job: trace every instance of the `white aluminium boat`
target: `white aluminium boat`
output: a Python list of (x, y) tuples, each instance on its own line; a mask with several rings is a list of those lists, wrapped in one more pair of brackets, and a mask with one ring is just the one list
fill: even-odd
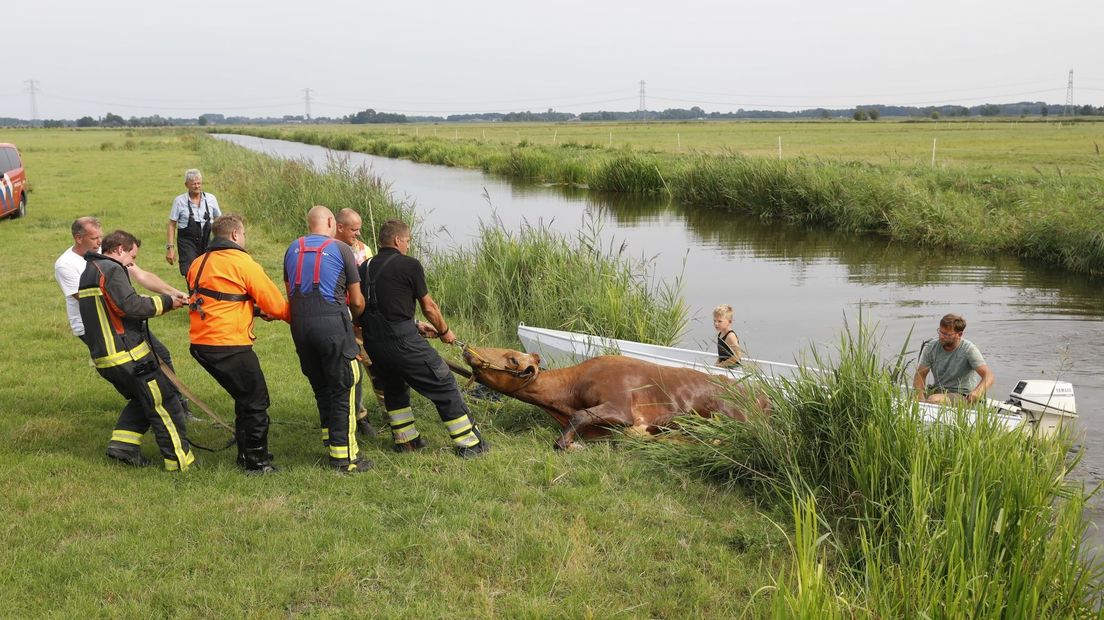
[[(622, 355), (666, 366), (690, 368), (709, 374), (737, 378), (747, 376), (748, 372), (740, 367), (722, 368), (715, 366), (716, 353), (648, 344), (567, 331), (535, 327), (519, 324), (518, 336), (526, 351), (540, 354), (543, 362), (555, 366), (575, 364), (589, 358), (601, 355)], [(1007, 401), (1001, 402), (990, 399), (987, 403), (1000, 423), (1011, 429), (1020, 427), (1031, 428), (1044, 435), (1049, 435), (1077, 418), (1073, 385), (1064, 381), (1042, 380), (1022, 380), (1017, 382)], [(798, 365), (745, 358), (742, 362), (757, 367), (768, 380), (795, 371)], [(925, 419), (932, 422), (952, 419), (957, 414), (948, 408), (921, 402), (921, 411)]]

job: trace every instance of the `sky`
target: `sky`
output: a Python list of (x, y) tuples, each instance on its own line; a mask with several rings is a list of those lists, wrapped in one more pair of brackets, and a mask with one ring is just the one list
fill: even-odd
[(1104, 3), (1097, 0), (950, 0), (852, 2), (705, 0), (611, 2), (572, 0), (544, 3), (497, 0), (465, 2), (430, 0), (385, 3), (318, 0), (304, 2), (233, 0), (170, 3), (130, 0), (91, 2), (39, 0), (23, 2), (5, 18), (6, 80), (0, 86), (0, 117), (55, 119), (102, 115), (192, 117), (207, 113), (261, 117), (305, 114), (308, 88), (311, 116), (340, 117), (366, 109), (412, 115), (444, 115), (483, 112), (637, 110), (643, 80), (646, 109), (701, 107), (705, 110), (845, 108), (873, 104), (929, 106), (1034, 101), (1064, 104), (1069, 70), (1074, 70), (1074, 104), (1104, 105)]

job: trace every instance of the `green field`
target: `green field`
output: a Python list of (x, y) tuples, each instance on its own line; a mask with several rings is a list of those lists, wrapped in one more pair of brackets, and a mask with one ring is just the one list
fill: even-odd
[(1049, 175), (1058, 173), (1097, 176), (1104, 174), (1104, 122), (1080, 122), (1000, 120), (955, 120), (950, 121), (804, 122), (727, 121), (640, 123), (459, 123), (442, 124), (285, 126), (278, 129), (283, 134), (305, 131), (339, 135), (436, 138), (443, 141), (476, 142), (513, 146), (523, 141), (538, 146), (589, 145), (604, 148), (632, 148), (666, 153), (707, 154), (734, 152), (755, 157), (777, 158), (779, 137), (784, 160), (801, 157), (909, 166), (930, 166), (934, 139), (937, 168), (980, 168), (985, 170)]
[[(235, 468), (233, 451), (197, 454), (198, 468), (176, 476), (154, 468), (130, 470), (115, 465), (102, 455), (122, 399), (89, 365), (86, 348), (69, 333), (63, 302), (52, 276), (52, 261), (70, 244), (69, 223), (79, 215), (96, 214), (107, 228), (125, 227), (147, 242), (138, 263), (173, 282), (180, 276), (162, 260), (164, 229), (171, 198), (182, 191), (184, 169), (204, 165), (193, 136), (174, 132), (26, 131), (0, 135), (21, 147), (33, 187), (26, 219), (0, 221), (0, 246), (7, 264), (0, 277), (4, 356), (0, 361), (0, 516), (0, 616), (11, 617), (507, 617), (729, 617), (741, 614), (758, 588), (769, 583), (788, 561), (785, 538), (750, 500), (676, 471), (658, 471), (614, 445), (597, 443), (585, 451), (561, 456), (550, 449), (556, 435), (545, 415), (513, 401), (491, 405), (472, 400), (494, 450), (489, 457), (470, 462), (452, 456), (447, 437), (426, 401), (414, 403), (420, 427), (433, 449), (423, 454), (393, 456), (382, 437), (366, 447), (377, 468), (357, 477), (339, 477), (324, 468), (313, 398), (296, 360), (286, 325), (259, 323), (257, 347), (272, 391), (272, 449), (282, 473), (263, 479), (247, 478)], [(187, 354), (186, 315), (177, 311), (152, 321), (152, 327), (173, 353), (180, 376), (225, 415), (231, 402)], [(280, 257), (291, 236), (269, 232), (279, 224), (251, 222), (249, 238), (254, 255), (278, 278)], [(247, 210), (218, 174), (208, 173), (205, 185), (229, 211)], [(192, 425), (193, 436), (207, 445), (224, 438), (211, 428)], [(288, 213), (303, 213), (305, 205), (287, 204)], [(462, 337), (472, 331), (456, 316)]]

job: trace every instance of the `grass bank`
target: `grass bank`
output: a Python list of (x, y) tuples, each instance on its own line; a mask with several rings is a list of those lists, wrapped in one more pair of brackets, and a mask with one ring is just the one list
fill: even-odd
[[(1080, 151), (1050, 146), (1033, 165), (1016, 158), (1015, 165), (1001, 166), (1000, 156), (990, 142), (963, 165), (932, 167), (921, 159), (898, 158), (887, 163), (810, 156), (776, 158), (749, 156), (736, 149), (689, 153), (624, 144), (617, 147), (572, 141), (541, 145), (524, 137), (516, 142), (410, 135), (408, 130), (357, 131), (346, 128), (219, 128), (223, 131), (294, 141), (426, 163), (482, 169), (487, 172), (543, 182), (576, 184), (602, 191), (669, 195), (679, 202), (751, 213), (763, 217), (851, 232), (879, 234), (910, 243), (987, 253), (1007, 253), (1057, 266), (1077, 273), (1104, 274), (1104, 213), (1097, 207), (1104, 198), (1104, 165), (1099, 154), (1098, 124), (1066, 129), (1075, 132)], [(1076, 175), (1064, 171), (1062, 164), (1078, 167)], [(1007, 147), (1016, 151), (1020, 144), (1010, 140)], [(981, 163), (988, 154), (996, 163)], [(892, 149), (889, 141), (880, 148)]]
[[(560, 456), (549, 448), (557, 435), (545, 415), (519, 403), (470, 401), (495, 451), (471, 463), (453, 457), (447, 437), (427, 401), (415, 399), (415, 415), (432, 449), (415, 455), (393, 455), (382, 438), (363, 442), (377, 468), (357, 477), (336, 477), (322, 467), (315, 406), (285, 325), (258, 323), (256, 346), (272, 395), (272, 448), (282, 474), (258, 480), (238, 473), (232, 452), (197, 453), (198, 468), (184, 476), (115, 467), (102, 455), (122, 399), (87, 363), (87, 349), (69, 333), (62, 298), (52, 278), (52, 262), (68, 246), (71, 219), (91, 213), (103, 218), (106, 228), (125, 227), (146, 241), (137, 262), (170, 281), (181, 281), (160, 250), (171, 199), (183, 190), (183, 170), (198, 166), (225, 210), (248, 214), (250, 252), (278, 279), (283, 248), (303, 229), (300, 219), (308, 205), (355, 206), (367, 195), (375, 208), (404, 209), (378, 202), (371, 185), (287, 168), (280, 162), (248, 162), (187, 136), (154, 132), (36, 130), (3, 134), (22, 149), (34, 186), (27, 218), (0, 222), (6, 269), (0, 272), (0, 309), (7, 318), (0, 340), (7, 354), (0, 359), (0, 516), (0, 601), (10, 617), (554, 617), (732, 617), (742, 614), (754, 594), (789, 562), (783, 537), (750, 500), (683, 474), (658, 471), (614, 445), (599, 443), (580, 453)], [(187, 317), (176, 311), (152, 321), (152, 328), (174, 353), (179, 375), (222, 413), (232, 411), (232, 402), (187, 354)], [(214, 444), (222, 436), (208, 426), (192, 425), (194, 437)], [(477, 322), (447, 308), (463, 333), (475, 333)], [(750, 615), (762, 615), (764, 603), (753, 600)]]
[(1100, 565), (1085, 556), (1083, 511), (1090, 494), (1068, 476), (1077, 461), (1069, 457), (1070, 439), (1037, 440), (1025, 434), (1007, 432), (989, 415), (973, 421), (963, 412), (946, 425), (923, 424), (915, 403), (900, 400), (901, 364), (879, 359), (877, 342), (863, 325), (843, 335), (835, 362), (812, 356), (827, 373), (802, 372), (798, 377), (767, 388), (775, 407), (770, 419), (741, 424), (722, 419), (688, 421), (682, 430), (690, 443), (678, 446), (656, 442), (638, 443), (637, 451), (660, 467), (687, 471), (773, 499), (768, 504), (787, 507), (792, 515), (794, 565), (765, 595), (770, 597), (774, 618), (1053, 618), (1098, 617), (1103, 591)]

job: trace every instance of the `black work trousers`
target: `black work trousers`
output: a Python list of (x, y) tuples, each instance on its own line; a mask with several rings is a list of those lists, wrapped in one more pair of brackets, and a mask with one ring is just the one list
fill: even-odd
[(178, 253), (178, 264), (181, 275), (185, 277), (192, 262), (201, 254), (206, 250), (206, 241), (200, 238), (185, 234), (184, 230), (178, 229), (177, 239)]
[(385, 405), (388, 411), (396, 411), (410, 406), (409, 387), (433, 402), (442, 420), (446, 422), (468, 414), (469, 410), (463, 400), (457, 383), (446, 363), (431, 345), (419, 334), (413, 321), (390, 322), (382, 319), (365, 318), (363, 326), (365, 348), (372, 361), (373, 383), (383, 390)]
[(224, 346), (192, 345), (190, 350), (193, 357), (235, 400), (235, 435), (240, 456), (252, 449), (267, 449), (267, 443), (270, 421), (267, 411), (270, 403), (266, 380), (256, 355), (251, 346)]
[[(175, 373), (175, 369), (173, 363), (170, 352), (167, 348), (151, 331), (147, 331), (148, 341), (157, 358), (161, 360)], [(186, 399), (174, 387), (174, 391), (182, 409), (187, 413)], [(81, 335), (77, 337), (87, 345), (87, 335)], [(141, 430), (143, 434), (149, 428)]]
[(111, 383), (127, 401), (119, 417), (112, 435), (112, 443), (125, 450), (133, 450), (146, 430), (151, 427), (167, 470), (186, 469), (194, 460), (186, 433), (183, 409), (176, 389), (160, 370), (153, 355), (147, 355), (144, 359), (108, 368), (97, 369), (100, 375)]
[(331, 460), (356, 462), (359, 451), (355, 435), (357, 406), (355, 388), (361, 370), (356, 359), (357, 349), (348, 312), (342, 306), (339, 312), (320, 314), (297, 313), (294, 305), (292, 311), (291, 331), (302, 371), (310, 383), (316, 399), (324, 441), (328, 446)]

